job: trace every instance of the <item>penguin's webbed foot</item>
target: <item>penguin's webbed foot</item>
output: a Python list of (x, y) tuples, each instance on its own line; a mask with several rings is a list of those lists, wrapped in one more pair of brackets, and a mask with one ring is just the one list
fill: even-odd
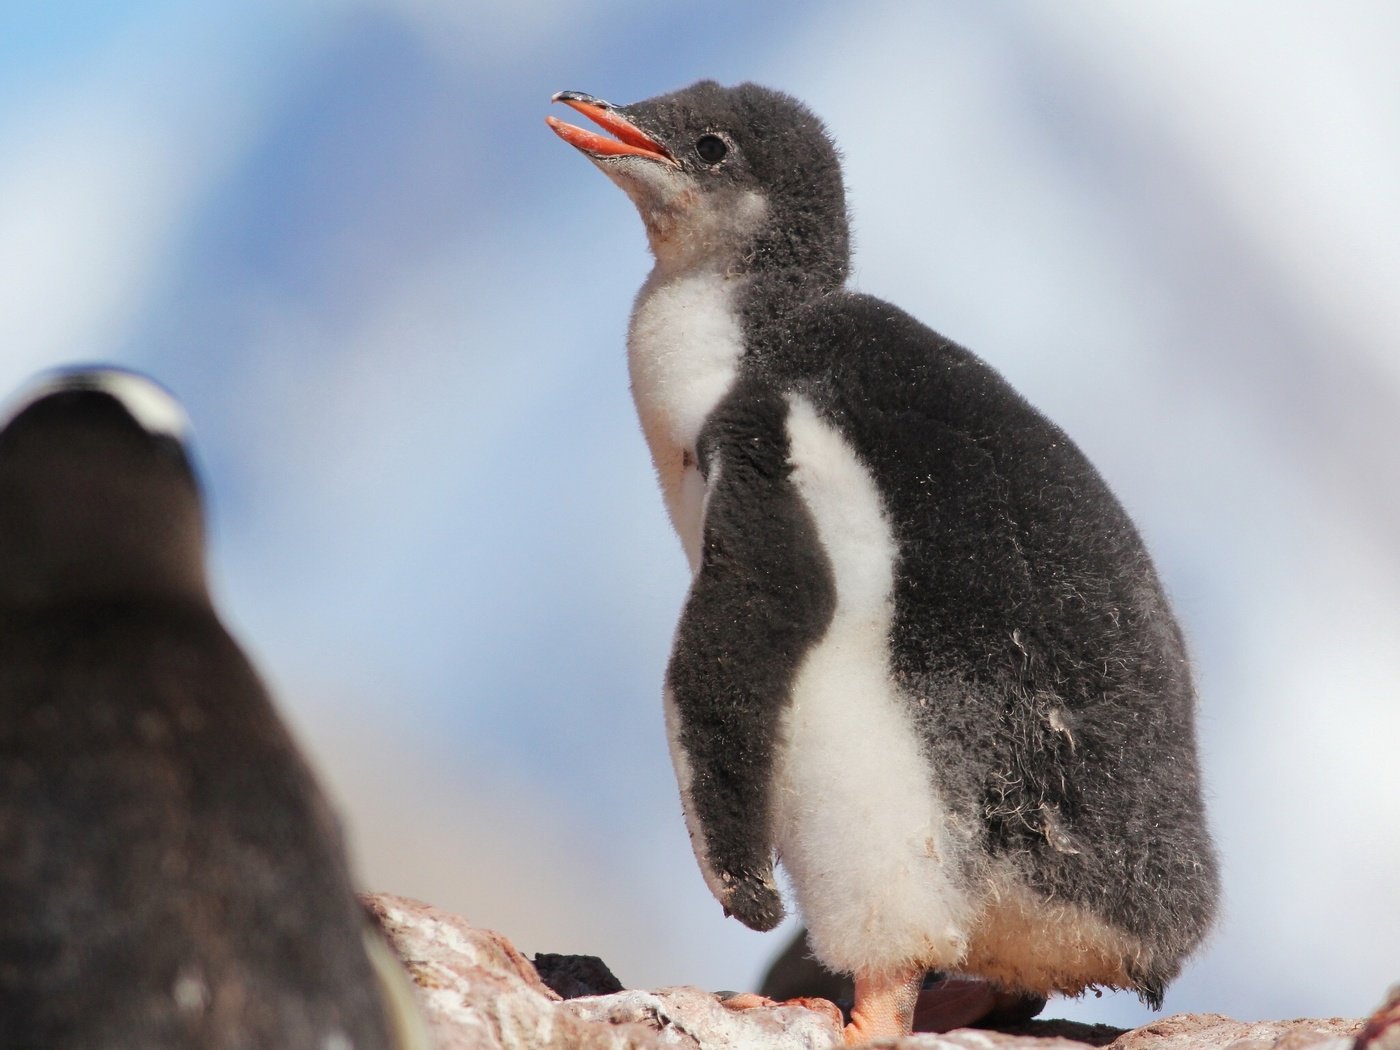
[(844, 1029), (847, 1046), (858, 1045), (876, 1039), (903, 1037), (912, 1031), (940, 1033), (971, 1026), (990, 1028), (1014, 1027), (1029, 1021), (1043, 1009), (1047, 998), (1034, 993), (1007, 990), (980, 979), (957, 977), (941, 977), (924, 986), (925, 972), (920, 968), (878, 977), (855, 976), (855, 1003), (850, 1010), (851, 1023)]
[(925, 974), (924, 968), (916, 967), (901, 971), (871, 975), (856, 974), (854, 980), (854, 1001), (850, 1013), (850, 1023), (843, 1029), (847, 1046), (857, 1046), (877, 1039), (902, 1037), (910, 1034), (913, 1028), (914, 1014)]

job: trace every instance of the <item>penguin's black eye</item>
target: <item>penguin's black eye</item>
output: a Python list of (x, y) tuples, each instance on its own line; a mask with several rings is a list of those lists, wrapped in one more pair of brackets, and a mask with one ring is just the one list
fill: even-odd
[(717, 164), (725, 157), (728, 151), (728, 146), (718, 135), (708, 134), (701, 137), (696, 141), (695, 148), (698, 155), (706, 164)]

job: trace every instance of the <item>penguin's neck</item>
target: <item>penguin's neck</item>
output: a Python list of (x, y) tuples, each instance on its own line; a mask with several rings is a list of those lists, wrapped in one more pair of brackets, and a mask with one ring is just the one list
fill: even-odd
[(741, 306), (750, 277), (730, 275), (717, 268), (672, 269), (657, 265), (642, 288), (633, 309), (628, 340), (630, 378), (633, 397), (669, 513), (694, 572), (698, 566), (705, 485), (698, 469), (697, 439), (706, 420), (733, 385), (746, 349)]

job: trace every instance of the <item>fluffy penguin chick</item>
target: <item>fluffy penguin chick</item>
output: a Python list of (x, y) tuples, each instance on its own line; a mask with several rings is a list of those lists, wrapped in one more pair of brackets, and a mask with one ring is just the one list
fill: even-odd
[(1193, 730), (1193, 691), (1181, 635), (1135, 527), (1079, 449), (981, 360), (883, 301), (844, 289), (849, 261), (847, 216), (838, 154), (817, 118), (793, 98), (756, 86), (707, 83), (625, 107), (571, 91), (554, 96), (612, 135), (548, 121), (630, 196), (641, 214), (656, 263), (633, 309), (628, 346), (633, 393), (668, 508), (694, 571), (666, 677), (666, 722), (689, 830), (706, 881), (727, 912), (764, 931), (784, 915), (771, 870), (776, 855), (786, 869), (819, 960), (856, 980), (851, 1041), (905, 1030), (921, 976), (929, 967), (978, 976), (1028, 996), (1106, 986), (1134, 988), (1153, 1007), (1209, 925), (1217, 895), (1217, 870), (1203, 816)]
[[(338, 826), (249, 663), (212, 609), (205, 576), (202, 515), (197, 483), (184, 447), (185, 415), (167, 393), (138, 375), (109, 370), (58, 374), (39, 387), (0, 430), (0, 1044), (49, 1048), (379, 1050), (391, 1047), (390, 1018), (402, 1003), (402, 976), (383, 989), (386, 948), (367, 940), (366, 918), (354, 896)], [(408, 1046), (418, 1031), (411, 1017), (403, 1023)]]

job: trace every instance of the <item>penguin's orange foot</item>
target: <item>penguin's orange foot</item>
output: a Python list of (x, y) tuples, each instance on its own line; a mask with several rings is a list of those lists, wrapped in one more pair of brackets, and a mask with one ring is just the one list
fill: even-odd
[(843, 1030), (847, 1046), (857, 1046), (876, 1039), (897, 1038), (910, 1034), (913, 1028), (914, 1012), (925, 973), (922, 967), (905, 971), (871, 976), (855, 974), (854, 1002), (850, 1013), (851, 1021)]
[(1036, 1016), (1045, 1005), (1045, 997), (1026, 993), (1007, 991), (981, 980), (961, 977), (945, 977), (920, 991), (914, 1008), (913, 1027), (915, 1031), (941, 1033), (968, 1026), (994, 1027), (1019, 1025)]

